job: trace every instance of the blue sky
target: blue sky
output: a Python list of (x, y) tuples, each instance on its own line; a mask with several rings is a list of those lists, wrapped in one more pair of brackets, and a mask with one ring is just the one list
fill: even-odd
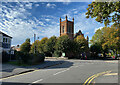
[(95, 19), (90, 19), (92, 18), (87, 19), (85, 18), (85, 14), (87, 11), (86, 9), (91, 2), (3, 2), (1, 3), (0, 4), (0, 31), (4, 32), (13, 37), (12, 41), (12, 45), (22, 44), (25, 40), (26, 38), (30, 38), (31, 40), (31, 44), (33, 41), (33, 36), (34, 32), (41, 40), (44, 37), (48, 37), (48, 38), (54, 35), (58, 37), (60, 35), (59, 32), (59, 19), (61, 16), (62, 20), (64, 20), (66, 15), (67, 15), (69, 20), (72, 20), (73, 16), (75, 20), (75, 31), (74, 33), (78, 32), (80, 29), (84, 34), (86, 38), (87, 35), (91, 39), (92, 36), (94, 35), (95, 31), (96, 30), (102, 27), (104, 27), (104, 24), (101, 24), (95, 21)]

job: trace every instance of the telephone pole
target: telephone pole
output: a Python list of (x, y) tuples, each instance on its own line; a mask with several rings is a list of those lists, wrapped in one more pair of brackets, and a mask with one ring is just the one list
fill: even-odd
[(36, 52), (36, 48), (35, 44), (36, 38), (36, 34), (34, 34), (34, 54)]

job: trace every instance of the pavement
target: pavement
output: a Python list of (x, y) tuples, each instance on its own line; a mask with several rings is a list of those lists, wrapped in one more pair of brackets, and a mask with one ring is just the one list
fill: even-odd
[(26, 66), (27, 67), (22, 66), (18, 66), (9, 64), (2, 64), (2, 68), (0, 70), (0, 74), (2, 74), (2, 76), (0, 76), (0, 78), (3, 78), (11, 76), (20, 74), (30, 72), (35, 70), (42, 69), (52, 66), (64, 63), (64, 62), (65, 61), (61, 60), (56, 59), (58, 60), (54, 59), (46, 59), (45, 62), (42, 63), (38, 65)]
[(62, 64), (56, 65), (51, 67), (43, 68), (45, 69), (40, 69), (30, 72), (17, 75), (1, 79), (0, 80), (2, 84), (3, 85), (62, 85), (60, 84), (65, 85), (94, 85), (98, 84), (103, 85), (118, 85), (118, 61), (107, 62), (102, 60), (74, 60), (70, 59), (72, 60), (64, 60), (64, 63)]

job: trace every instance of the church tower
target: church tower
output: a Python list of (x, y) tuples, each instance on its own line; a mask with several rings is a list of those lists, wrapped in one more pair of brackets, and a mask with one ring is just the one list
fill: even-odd
[(70, 39), (73, 39), (74, 37), (74, 19), (73, 17), (72, 21), (68, 21), (67, 18), (67, 17), (66, 15), (65, 21), (62, 21), (60, 17), (60, 36), (64, 35), (68, 35)]

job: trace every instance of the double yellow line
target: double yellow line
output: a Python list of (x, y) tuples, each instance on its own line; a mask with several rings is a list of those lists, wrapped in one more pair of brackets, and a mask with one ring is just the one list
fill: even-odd
[(86, 80), (83, 85), (88, 85), (97, 77), (104, 74), (112, 72), (110, 71), (106, 71), (104, 72), (103, 72), (96, 74), (93, 75)]

